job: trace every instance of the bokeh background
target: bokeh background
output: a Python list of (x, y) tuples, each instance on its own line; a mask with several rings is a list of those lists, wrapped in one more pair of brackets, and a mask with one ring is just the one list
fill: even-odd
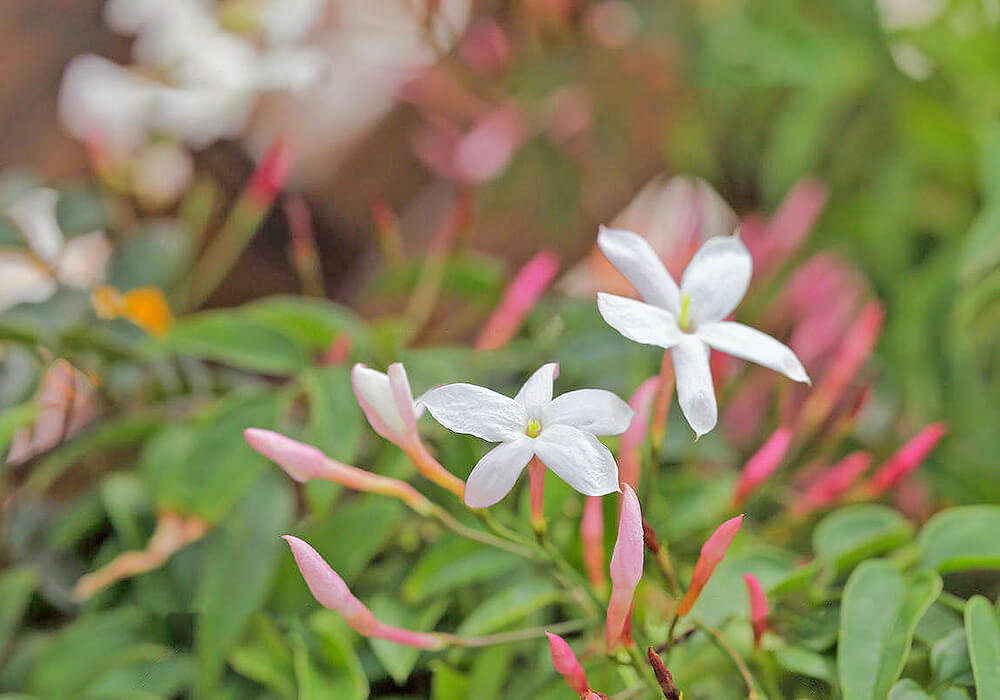
[[(782, 220), (806, 222), (791, 258), (795, 264), (821, 252), (845, 261), (867, 279), (857, 286), (885, 305), (884, 329), (867, 371), (869, 433), (907, 435), (931, 421), (946, 420), (950, 436), (920, 482), (936, 505), (1000, 502), (1000, 386), (1000, 3), (996, 0), (586, 0), (340, 0), (191, 2), (217, 14), (223, 27), (267, 45), (269, 30), (290, 32), (273, 49), (308, 50), (310, 62), (276, 64), (263, 87), (246, 88), (247, 107), (227, 133), (213, 133), (219, 117), (200, 113), (180, 136), (162, 128), (149, 138), (191, 155), (174, 193), (170, 161), (153, 166), (151, 180), (163, 199), (138, 203), (141, 216), (180, 217), (188, 185), (208, 183), (226, 207), (237, 201), (273, 145), (281, 143), (291, 171), (251, 239), (197, 309), (223, 309), (278, 293), (318, 292), (374, 320), (414, 307), (410, 291), (434, 253), (460, 251), (439, 299), (416, 327), (381, 329), (383, 346), (402, 333), (413, 347), (469, 342), (515, 270), (543, 249), (556, 253), (561, 271), (556, 294), (588, 293), (597, 225), (617, 221), (659, 241), (667, 256), (679, 221), (695, 208), (705, 230), (739, 220), (752, 232)], [(76, 192), (107, 192), (135, 201), (137, 194), (114, 179), (120, 153), (99, 120), (129, 101), (129, 94), (66, 76), (81, 55), (96, 54), (152, 80), (179, 82), (186, 66), (143, 60), (131, 25), (157, 1), (9, 0), (0, 4), (0, 163), (9, 178), (30, 178)], [(305, 276), (295, 252), (294, 211), (309, 213), (316, 277)], [(228, 66), (210, 63), (190, 81), (200, 89), (229, 81)], [(837, 307), (839, 290), (815, 287), (806, 302), (814, 308)], [(767, 319), (769, 297), (760, 296), (753, 311)], [(71, 479), (61, 492), (76, 498), (80, 485)], [(293, 4), (307, 19), (295, 26)]]

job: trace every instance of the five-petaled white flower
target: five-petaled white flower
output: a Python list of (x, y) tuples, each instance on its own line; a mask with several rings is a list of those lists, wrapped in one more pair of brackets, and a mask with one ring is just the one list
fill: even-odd
[(524, 468), (534, 456), (573, 488), (585, 495), (598, 496), (619, 491), (617, 465), (610, 451), (594, 435), (618, 435), (628, 428), (633, 415), (632, 408), (610, 391), (591, 389), (572, 391), (553, 399), (553, 382), (559, 368), (555, 362), (543, 366), (532, 375), (513, 399), (482, 387), (463, 383), (446, 385), (430, 390), (418, 399), (441, 424), (455, 432), (470, 434), (488, 441), (502, 443), (485, 455), (474, 468), (466, 484), (465, 501), (468, 506), (478, 508), (490, 506), (502, 499), (511, 489)]
[(598, 293), (598, 309), (606, 322), (626, 337), (637, 342), (671, 350), (680, 408), (698, 437), (714, 428), (717, 421), (717, 408), (709, 362), (709, 349), (715, 349), (775, 370), (796, 381), (809, 383), (807, 373), (792, 350), (772, 337), (742, 324), (723, 320), (735, 309), (746, 293), (752, 275), (752, 257), (737, 235), (714, 237), (706, 240), (690, 261), (682, 276), (680, 289), (646, 240), (631, 231), (601, 227), (597, 244), (608, 259), (638, 291), (642, 301), (604, 293)]

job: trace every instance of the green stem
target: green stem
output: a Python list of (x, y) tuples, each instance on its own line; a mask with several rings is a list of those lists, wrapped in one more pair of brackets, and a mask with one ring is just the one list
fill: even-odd
[(512, 643), (543, 637), (547, 631), (554, 634), (564, 634), (584, 630), (600, 622), (598, 617), (568, 621), (549, 625), (529, 628), (479, 637), (462, 637), (450, 635), (443, 635), (449, 644), (466, 648), (472, 648)]
[(503, 538), (476, 530), (465, 525), (460, 522), (439, 506), (435, 506), (431, 513), (440, 523), (460, 536), (500, 549), (533, 561), (538, 561), (539, 557), (537, 552)]
[(696, 622), (697, 627), (709, 634), (715, 643), (733, 662), (743, 679), (748, 689), (748, 700), (759, 700), (760, 696), (757, 692), (754, 679), (747, 665), (719, 630)]

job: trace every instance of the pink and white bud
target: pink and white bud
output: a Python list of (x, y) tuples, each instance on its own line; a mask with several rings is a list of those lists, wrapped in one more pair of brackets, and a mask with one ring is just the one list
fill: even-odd
[(631, 611), (634, 593), (642, 575), (644, 560), (644, 550), (643, 527), (640, 505), (635, 492), (629, 484), (623, 484), (618, 534), (611, 558), (610, 571), (612, 590), (608, 608), (606, 626), (606, 642), (609, 650), (614, 649), (622, 642), (623, 636)]
[(368, 471), (344, 464), (328, 457), (315, 447), (292, 439), (273, 431), (251, 428), (244, 431), (245, 439), (252, 448), (277, 464), (292, 478), (302, 483), (316, 479), (332, 481), (356, 490), (380, 494), (398, 498), (421, 514), (428, 514), (432, 508), (430, 501), (410, 485), (400, 480), (374, 474)]
[(413, 399), (405, 369), (401, 363), (392, 363), (385, 374), (359, 363), (352, 368), (352, 384), (355, 395), (372, 428), (384, 438), (405, 449), (419, 440), (416, 427), (416, 421), (423, 412), (423, 407), (416, 405)]
[(680, 617), (686, 615), (692, 608), (717, 566), (725, 556), (734, 538), (742, 525), (744, 515), (741, 514), (725, 522), (717, 528), (704, 544), (694, 570), (690, 586), (679, 606), (676, 614)]
[(872, 460), (871, 455), (865, 452), (858, 451), (847, 455), (823, 474), (806, 489), (802, 496), (793, 507), (793, 512), (800, 516), (831, 505), (847, 493), (860, 477), (869, 467)]
[(424, 476), (463, 498), (465, 484), (439, 464), (421, 442), (417, 429), (417, 421), (425, 410), (422, 404), (414, 401), (405, 369), (401, 363), (392, 363), (385, 374), (358, 363), (352, 369), (352, 384), (356, 397), (372, 428), (381, 436), (400, 447), (410, 458)]
[(514, 337), (525, 318), (551, 284), (559, 267), (559, 256), (551, 251), (542, 251), (529, 260), (517, 273), (505, 291), (497, 307), (487, 320), (475, 343), (477, 349), (488, 350), (503, 347)]
[(527, 136), (526, 127), (518, 110), (512, 103), (496, 109), (480, 118), (457, 142), (453, 159), (455, 169), (463, 181), (471, 183), (481, 183), (492, 179), (504, 169)]
[(312, 594), (320, 604), (341, 614), (350, 626), (364, 636), (381, 639), (420, 649), (442, 649), (445, 645), (444, 639), (439, 635), (417, 632), (388, 625), (376, 619), (370, 610), (353, 595), (344, 581), (311, 546), (297, 537), (286, 535), (282, 538), (288, 543), (301, 573)]
[(785, 457), (791, 444), (792, 432), (790, 428), (783, 426), (776, 430), (747, 462), (734, 491), (733, 502), (738, 505), (744, 503), (749, 496), (771, 477), (781, 464)]
[(633, 489), (638, 487), (641, 469), (641, 448), (647, 434), (650, 423), (650, 414), (661, 380), (661, 376), (654, 376), (644, 381), (635, 391), (629, 400), (629, 404), (635, 413), (627, 430), (621, 435), (619, 451), (619, 472), (621, 481), (630, 485)]
[(603, 499), (599, 496), (587, 496), (585, 501), (581, 523), (582, 556), (589, 580), (596, 589), (604, 591), (607, 583), (605, 572), (604, 525), (603, 512)]
[(498, 73), (507, 65), (511, 52), (510, 43), (500, 25), (493, 18), (485, 17), (477, 20), (468, 28), (459, 45), (459, 54), (468, 66), (480, 74), (489, 75)]
[(744, 579), (748, 592), (750, 607), (750, 616), (753, 630), (755, 647), (760, 647), (762, 637), (767, 628), (767, 617), (769, 613), (769, 606), (768, 601), (759, 581), (753, 574), (744, 573)]
[(908, 476), (920, 465), (941, 439), (948, 431), (946, 424), (942, 422), (937, 422), (924, 427), (876, 471), (867, 487), (869, 494), (873, 496), (880, 496), (898, 484)]
[(576, 656), (566, 641), (557, 634), (546, 632), (549, 642), (553, 665), (558, 673), (563, 676), (570, 688), (582, 698), (587, 698), (591, 692), (585, 673)]

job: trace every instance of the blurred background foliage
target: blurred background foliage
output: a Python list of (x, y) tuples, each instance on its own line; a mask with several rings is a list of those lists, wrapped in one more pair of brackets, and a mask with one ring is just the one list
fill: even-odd
[[(58, 222), (67, 239), (103, 228), (115, 244), (104, 281), (118, 291), (162, 289), (177, 321), (162, 335), (148, 333), (128, 318), (97, 320), (89, 293), (63, 288), (41, 304), (21, 304), (0, 314), (0, 446), (43, 417), (56, 426), (3, 468), (3, 572), (0, 576), (0, 690), (38, 698), (559, 698), (568, 696), (539, 641), (433, 655), (357, 636), (333, 612), (316, 607), (278, 535), (293, 532), (311, 542), (383, 621), (476, 636), (566, 619), (573, 603), (537, 567), (439, 531), (395, 502), (316, 481), (299, 488), (243, 443), (244, 427), (272, 428), (311, 442), (336, 459), (409, 480), (416, 472), (398, 450), (375, 440), (352, 396), (349, 364), (405, 361), (416, 394), (445, 381), (469, 381), (511, 393), (541, 361), (561, 361), (560, 388), (597, 385), (625, 396), (659, 368), (654, 352), (625, 342), (597, 316), (592, 300), (550, 295), (532, 310), (520, 336), (501, 350), (474, 351), (469, 344), (519, 264), (542, 248), (557, 250), (567, 270), (592, 247), (597, 224), (610, 221), (655, 174), (687, 173), (706, 179), (741, 216), (774, 212), (795, 184), (808, 176), (826, 184), (829, 200), (794, 261), (749, 300), (748, 316), (764, 318), (797, 264), (819, 251), (833, 251), (863, 272), (886, 311), (884, 330), (863, 377), (875, 387), (860, 424), (837, 450), (868, 449), (880, 460), (927, 422), (945, 420), (951, 433), (919, 473), (930, 494), (907, 513), (881, 504), (853, 504), (790, 532), (779, 517), (796, 491), (772, 483), (748, 508), (751, 526), (704, 593), (695, 614), (724, 630), (751, 656), (741, 572), (751, 570), (778, 600), (771, 653), (754, 667), (780, 688), (767, 697), (878, 698), (905, 672), (892, 697), (961, 698), (974, 684), (967, 627), (984, 612), (961, 598), (996, 592), (1000, 391), (1000, 12), (995, 0), (908, 1), (530, 2), (474, 3), (471, 17), (494, 19), (511, 44), (501, 68), (477, 73), (459, 49), (445, 49), (337, 159), (321, 160), (326, 144), (299, 143), (299, 168), (287, 189), (303, 192), (313, 216), (321, 298), (296, 294), (317, 282), (298, 267), (283, 193), (267, 216), (239, 195), (266, 135), (310, 132), (309, 95), (255, 120), (243, 141), (224, 140), (196, 154), (197, 177), (178, 204), (154, 211), (89, 174), (83, 149), (47, 128), (55, 113), (55, 86), (24, 88), (33, 72), (19, 69), (3, 102), (9, 129), (0, 146), (8, 171), (0, 184), (0, 210), (48, 179), (59, 178)], [(738, 469), (774, 426), (781, 409), (769, 400), (751, 441), (738, 444), (717, 432), (694, 444), (674, 408), (656, 493), (643, 507), (682, 562), (693, 562), (701, 542), (726, 513)], [(517, 144), (495, 169), (475, 179), (448, 169), (435, 150), (442, 121), (471, 127), (515, 104)], [(697, 634), (670, 661), (688, 700), (746, 697), (729, 660)], [(911, 602), (908, 634), (882, 626), (884, 644), (899, 653), (868, 676), (851, 631), (878, 626), (853, 606), (865, 598), (897, 602)], [(39, 42), (19, 44), (19, 65), (66, 63), (35, 23), (52, 21), (72, 3), (16, 1), (0, 13)], [(551, 477), (546, 492), (552, 540), (579, 565), (579, 498)], [(257, 234), (218, 287), (196, 300), (202, 254), (228, 230)], [(428, 424), (422, 427), (443, 463), (465, 479), (484, 446)], [(143, 573), (80, 597), (80, 579), (129, 550), (146, 552)], [(59, 28), (76, 21), (113, 52), (127, 51), (101, 34), (97, 3), (76, 3)], [(629, 680), (597, 657), (585, 663), (593, 686), (614, 688)], [(647, 628), (656, 632), (662, 591), (642, 588)], [(42, 399), (53, 367), (62, 399), (55, 411)], [(523, 525), (529, 517), (524, 488), (507, 519)], [(15, 223), (3, 219), (0, 244), (20, 246)], [(370, 215), (375, 198), (400, 215), (388, 223)], [(613, 542), (615, 513), (605, 508), (607, 540)], [(400, 233), (402, 252), (396, 256), (387, 230)], [(447, 492), (419, 486), (442, 503)], [(908, 574), (885, 568), (883, 554)]]

